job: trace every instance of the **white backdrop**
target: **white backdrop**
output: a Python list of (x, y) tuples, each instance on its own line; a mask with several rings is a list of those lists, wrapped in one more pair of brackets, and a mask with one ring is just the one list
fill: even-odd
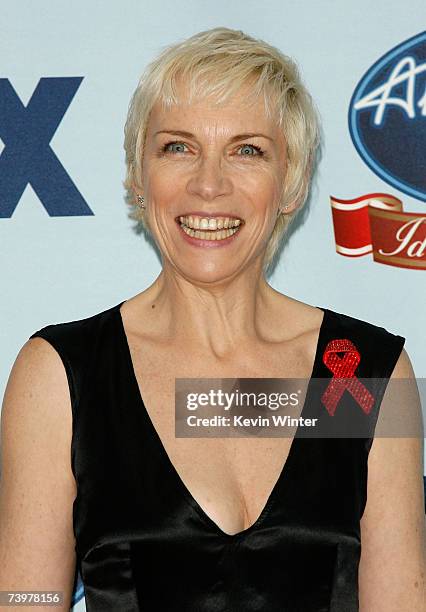
[[(56, 0), (42, 3), (16, 0), (0, 3), (0, 80), (0, 172), (1, 336), (0, 387), (3, 392), (14, 358), (31, 333), (49, 323), (82, 318), (105, 309), (141, 291), (151, 283), (160, 271), (159, 259), (142, 235), (137, 235), (123, 199), (122, 181), (124, 176), (123, 127), (130, 98), (143, 68), (163, 46), (217, 25), (237, 28), (268, 41), (298, 61), (305, 81), (320, 110), (325, 138), (323, 157), (307, 214), (290, 240), (269, 282), (279, 291), (313, 305), (322, 306), (378, 324), (407, 338), (405, 346), (418, 377), (426, 377), (425, 326), (426, 283), (423, 269), (378, 264), (370, 254), (352, 259), (336, 253), (330, 202), (330, 195), (347, 200), (378, 191), (402, 199), (405, 211), (425, 215), (425, 201), (405, 194), (374, 173), (354, 147), (348, 127), (349, 105), (356, 86), (371, 66), (391, 49), (418, 34), (426, 18), (425, 0), (412, 0), (408, 4), (383, 0), (332, 1), (291, 1), (217, 0), (213, 2), (163, 0), (159, 2), (121, 0), (113, 3)], [(55, 185), (49, 180), (42, 198), (29, 183), (10, 212), (15, 187), (5, 153), (13, 144), (11, 107), (7, 97), (12, 86), (23, 107), (27, 105), (41, 78), (82, 78), (49, 144), (93, 215), (72, 215), (68, 196), (59, 183), (56, 216), (45, 202), (55, 195)], [(426, 116), (419, 125), (418, 157), (425, 142)], [(40, 124), (56, 111), (47, 104), (39, 113)], [(15, 172), (22, 172), (18, 162), (25, 157), (16, 141)], [(84, 610), (83, 599), (73, 609)]]

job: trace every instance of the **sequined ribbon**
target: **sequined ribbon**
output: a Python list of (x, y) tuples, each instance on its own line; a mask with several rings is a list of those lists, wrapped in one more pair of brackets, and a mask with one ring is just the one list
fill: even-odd
[[(369, 413), (374, 404), (374, 398), (370, 392), (360, 380), (356, 377), (354, 373), (361, 359), (360, 353), (352, 342), (347, 339), (335, 339), (328, 342), (324, 351), (323, 358), (323, 362), (334, 375), (322, 396), (321, 400), (330, 415), (334, 415), (337, 405), (346, 389), (348, 390), (366, 414)], [(340, 352), (346, 353), (342, 357), (336, 354)]]

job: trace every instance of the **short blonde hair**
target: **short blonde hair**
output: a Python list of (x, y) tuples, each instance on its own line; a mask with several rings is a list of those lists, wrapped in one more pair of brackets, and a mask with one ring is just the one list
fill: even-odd
[(301, 210), (307, 198), (316, 154), (320, 140), (320, 129), (317, 110), (310, 95), (302, 83), (296, 63), (276, 48), (239, 30), (218, 27), (198, 33), (183, 41), (166, 47), (146, 68), (131, 99), (126, 122), (124, 146), (126, 155), (127, 174), (124, 183), (127, 193), (127, 201), (135, 207), (131, 214), (133, 219), (141, 222), (149, 232), (142, 211), (135, 205), (133, 185), (140, 186), (144, 145), (150, 113), (156, 101), (161, 101), (166, 106), (178, 103), (177, 84), (178, 77), (184, 77), (189, 89), (189, 100), (206, 96), (214, 98), (217, 104), (224, 102), (248, 82), (252, 82), (251, 95), (255, 98), (263, 96), (266, 111), (270, 116), (272, 100), (276, 120), (281, 128), (287, 145), (287, 169), (280, 200), (280, 207), (296, 202), (296, 209), (290, 213), (279, 215), (266, 248), (263, 262), (264, 269), (268, 268), (274, 258), (282, 238), (286, 233), (297, 212)]

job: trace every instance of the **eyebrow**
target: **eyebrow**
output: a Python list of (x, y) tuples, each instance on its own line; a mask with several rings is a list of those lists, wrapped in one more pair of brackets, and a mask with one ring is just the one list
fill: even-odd
[[(230, 140), (230, 142), (234, 142), (242, 140), (249, 138), (260, 137), (273, 141), (271, 137), (266, 135), (262, 133), (248, 132), (250, 133), (244, 133), (233, 136)], [(180, 136), (188, 138), (196, 138), (193, 134), (189, 132), (180, 130), (162, 130), (155, 132), (154, 136), (161, 134), (168, 134)]]

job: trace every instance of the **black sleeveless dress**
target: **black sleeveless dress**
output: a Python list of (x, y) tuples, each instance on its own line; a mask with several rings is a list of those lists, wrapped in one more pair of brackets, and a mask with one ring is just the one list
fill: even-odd
[[(104, 311), (80, 320), (48, 325), (31, 335), (44, 338), (57, 350), (65, 367), (69, 384), (73, 416), (71, 462), (78, 493), (72, 507), (78, 569), (84, 584), (86, 610), (94, 612), (358, 612), (358, 567), (361, 553), (360, 522), (366, 503), (367, 461), (373, 438), (303, 438), (298, 428), (282, 471), (259, 517), (252, 526), (234, 535), (225, 534), (196, 502), (174, 468), (144, 406), (135, 375), (120, 310), (122, 302)], [(387, 384), (406, 339), (373, 324), (321, 307), (324, 312), (311, 378), (334, 376), (323, 359), (325, 349), (332, 340), (349, 340), (361, 356), (356, 372), (356, 377), (384, 379), (375, 396), (376, 416)], [(312, 415), (317, 407), (308, 386), (302, 417)]]

